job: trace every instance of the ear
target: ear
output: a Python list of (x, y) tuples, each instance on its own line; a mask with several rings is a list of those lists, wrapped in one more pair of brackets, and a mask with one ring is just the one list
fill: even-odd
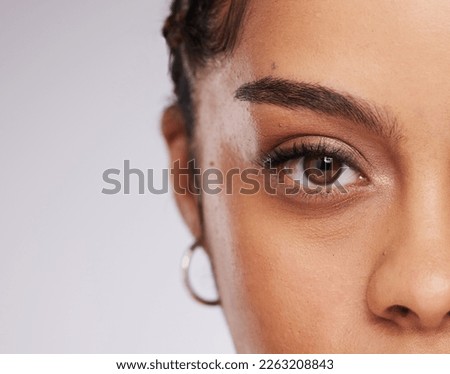
[(180, 108), (176, 105), (172, 105), (165, 110), (162, 117), (162, 132), (169, 150), (170, 160), (170, 167), (172, 184), (177, 205), (185, 221), (194, 237), (197, 239), (201, 238), (202, 233), (200, 219), (200, 210), (198, 202), (199, 196), (195, 194), (192, 188), (194, 185), (194, 175), (189, 173), (189, 141), (186, 131), (186, 124)]

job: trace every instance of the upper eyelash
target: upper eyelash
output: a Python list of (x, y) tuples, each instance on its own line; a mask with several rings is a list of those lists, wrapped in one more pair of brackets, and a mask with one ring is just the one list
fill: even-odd
[(263, 156), (261, 164), (265, 168), (275, 168), (290, 160), (299, 159), (305, 156), (317, 156), (328, 155), (335, 158), (344, 163), (360, 171), (357, 165), (353, 155), (344, 148), (334, 145), (328, 143), (322, 139), (320, 141), (312, 142), (296, 142), (292, 144), (292, 147), (286, 148), (281, 146), (276, 148)]

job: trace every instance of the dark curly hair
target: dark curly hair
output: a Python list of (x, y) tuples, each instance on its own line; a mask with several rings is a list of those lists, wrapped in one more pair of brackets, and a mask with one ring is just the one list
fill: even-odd
[(163, 34), (170, 50), (170, 70), (177, 102), (185, 119), (187, 136), (192, 136), (195, 120), (192, 99), (193, 78), (197, 70), (208, 63), (211, 59), (231, 53), (235, 47), (249, 0), (172, 0), (171, 13), (164, 23)]

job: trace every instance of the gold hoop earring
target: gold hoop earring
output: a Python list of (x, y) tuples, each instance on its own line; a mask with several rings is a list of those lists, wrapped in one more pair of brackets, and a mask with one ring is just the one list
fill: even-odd
[(189, 275), (189, 271), (192, 257), (196, 249), (202, 245), (197, 241), (189, 247), (184, 254), (181, 263), (181, 268), (182, 270), (184, 283), (190, 294), (195, 300), (205, 305), (213, 306), (220, 304), (220, 299), (218, 298), (215, 300), (207, 300), (197, 294), (194, 290), (191, 284)]

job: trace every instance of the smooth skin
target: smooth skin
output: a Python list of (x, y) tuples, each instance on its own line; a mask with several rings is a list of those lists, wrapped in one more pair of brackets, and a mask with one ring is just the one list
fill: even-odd
[[(238, 353), (317, 353), (450, 352), (450, 2), (446, 0), (371, 1), (351, 0), (260, 0), (251, 2), (235, 51), (217, 63), (199, 71), (195, 80), (194, 100), (196, 107), (195, 137), (193, 143), (186, 137), (183, 118), (176, 107), (168, 108), (163, 117), (163, 131), (173, 160), (187, 164), (189, 147), (193, 147), (200, 168), (216, 167), (225, 173), (232, 168), (254, 168), (261, 154), (298, 142), (333, 142), (354, 152), (359, 178), (348, 184), (346, 193), (287, 196), (281, 192), (270, 194), (264, 191), (248, 195), (237, 191), (243, 182), (235, 177), (232, 194), (202, 194), (201, 205), (194, 194), (176, 195), (178, 206), (194, 237), (200, 238), (212, 261), (221, 302)], [(342, 115), (326, 114), (299, 106), (289, 108), (271, 103), (257, 103), (235, 98), (238, 87), (267, 77), (317, 85), (363, 101), (381, 115), (376, 131)]]

